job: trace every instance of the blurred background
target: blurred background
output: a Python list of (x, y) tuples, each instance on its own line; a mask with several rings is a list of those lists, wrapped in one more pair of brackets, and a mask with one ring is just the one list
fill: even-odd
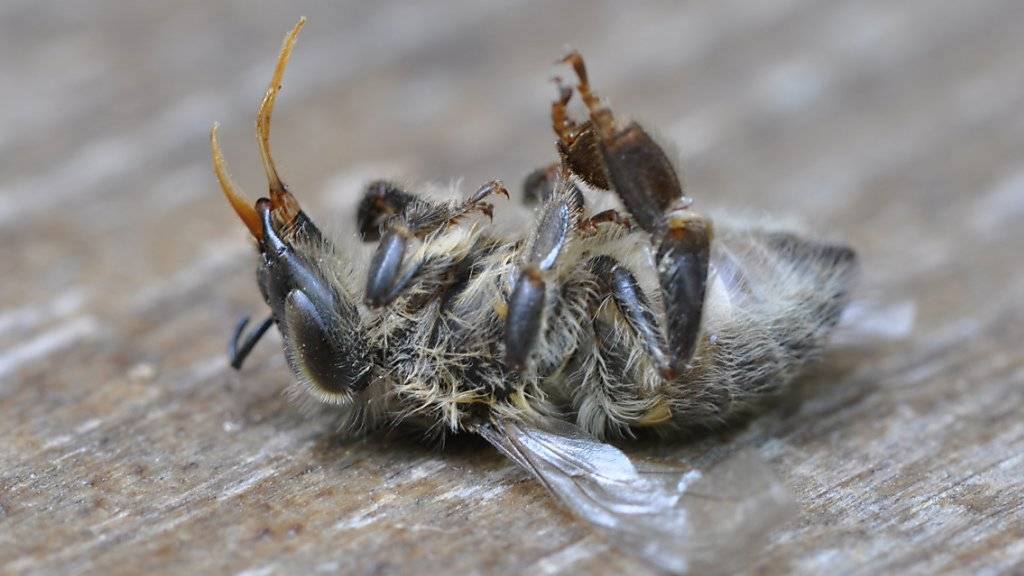
[[(216, 119), (235, 180), (254, 198), (265, 192), (252, 124), (283, 36), (302, 14), (310, 19), (299, 39), (274, 116), (273, 149), (283, 177), (315, 219), (345, 234), (354, 224), (349, 209), (367, 180), (385, 176), (426, 184), (462, 183), (464, 192), (493, 177), (506, 181), (515, 196), (526, 173), (556, 157), (548, 114), (557, 59), (571, 46), (586, 55), (594, 86), (619, 114), (636, 118), (674, 144), (698, 208), (792, 217), (857, 247), (864, 264), (863, 291), (893, 302), (915, 300), (918, 324), (913, 338), (823, 378), (828, 383), (791, 411), (767, 416), (734, 437), (676, 451), (688, 455), (738, 442), (756, 447), (783, 473), (810, 515), (776, 539), (761, 568), (769, 573), (915, 570), (1011, 570), (1022, 561), (1019, 480), (1024, 475), (1021, 360), (1024, 218), (1024, 3), (995, 0), (612, 2), (451, 1), (443, 2), (46, 2), (4, 0), (0, 16), (0, 229), (0, 437), (0, 573), (163, 570), (383, 572), (435, 568), (477, 572), (642, 571), (556, 511), (538, 488), (479, 445), (443, 456), (409, 443), (375, 440), (340, 447), (326, 415), (303, 416), (279, 394), (289, 380), (275, 337), (261, 345), (240, 377), (225, 366), (225, 341), (238, 315), (264, 310), (252, 276), (254, 261), (247, 235), (222, 199), (210, 168), (207, 131)], [(524, 533), (514, 550), (487, 534)]]

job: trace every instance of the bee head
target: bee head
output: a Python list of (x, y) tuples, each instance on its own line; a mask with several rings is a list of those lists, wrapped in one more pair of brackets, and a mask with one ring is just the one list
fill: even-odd
[(257, 243), (261, 256), (256, 278), (263, 297), (272, 312), (272, 319), (281, 332), (290, 368), (314, 395), (327, 402), (344, 403), (355, 393), (366, 388), (369, 380), (369, 356), (358, 334), (358, 313), (354, 305), (335, 289), (318, 265), (316, 254), (309, 254), (310, 245), (322, 250), (328, 244), (280, 178), (271, 154), (269, 139), (272, 114), (285, 69), (297, 36), (306, 21), (303, 17), (284, 39), (273, 76), (258, 110), (256, 122), (257, 140), (270, 193), (252, 204), (231, 179), (218, 140), (216, 123), (211, 129), (210, 140), (213, 168), (225, 198)]

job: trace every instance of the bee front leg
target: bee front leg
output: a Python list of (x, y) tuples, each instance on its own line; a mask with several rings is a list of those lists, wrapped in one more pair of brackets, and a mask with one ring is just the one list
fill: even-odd
[[(461, 219), (474, 212), (479, 212), (492, 217), (492, 206), (483, 200), (494, 194), (509, 196), (501, 181), (494, 180), (482, 186), (462, 202), (446, 203), (432, 203), (407, 194), (403, 196), (392, 193), (392, 197), (406, 202), (399, 214), (385, 221), (380, 242), (370, 262), (365, 297), (366, 304), (373, 308), (384, 306), (393, 301), (422, 274), (424, 261), (415, 259), (407, 263), (407, 249), (428, 235), (456, 225)], [(448, 259), (452, 264), (465, 254), (449, 254)]]
[(500, 180), (493, 180), (484, 184), (465, 200), (461, 202), (432, 205), (431, 209), (421, 210), (406, 210), (405, 216), (409, 226), (416, 236), (421, 238), (430, 233), (454, 225), (467, 216), (473, 213), (481, 213), (493, 219), (493, 205), (484, 200), (493, 195), (500, 195), (509, 198), (509, 193)]
[(411, 233), (420, 238), (438, 229), (455, 223), (463, 217), (473, 212), (480, 212), (492, 216), (492, 206), (484, 200), (492, 194), (509, 195), (499, 180), (494, 180), (482, 186), (464, 201), (452, 203), (433, 202), (406, 191), (395, 183), (379, 179), (367, 185), (357, 211), (357, 223), (361, 238), (366, 242), (380, 240), (390, 218), (402, 223)]
[(357, 211), (357, 223), (362, 240), (368, 242), (380, 240), (381, 236), (381, 228), (389, 217), (403, 214), (408, 206), (414, 202), (421, 201), (414, 195), (405, 191), (395, 183), (383, 180), (378, 180), (367, 185)]

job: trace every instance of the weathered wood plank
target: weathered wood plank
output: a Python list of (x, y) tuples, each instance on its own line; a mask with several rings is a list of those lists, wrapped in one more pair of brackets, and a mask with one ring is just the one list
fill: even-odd
[[(733, 431), (669, 446), (635, 445), (632, 450), (708, 463), (741, 446), (754, 446), (784, 478), (801, 505), (801, 516), (775, 535), (758, 573), (1024, 573), (1024, 353), (1024, 269), (1019, 251), (1024, 242), (1024, 5), (995, 0), (966, 3), (773, 1), (591, 6), (587, 3), (356, 3), (311, 9), (275, 118), (274, 149), (286, 178), (312, 211), (342, 234), (352, 232), (349, 209), (362, 182), (382, 174), (438, 183), (462, 177), (467, 187), (497, 176), (512, 184), (553, 155), (547, 119), (549, 64), (568, 42), (586, 53), (600, 93), (680, 145), (690, 194), (705, 206), (793, 216), (856, 245), (864, 261), (864, 291), (875, 298), (916, 302), (917, 327), (906, 341), (835, 352), (770, 412)], [(298, 15), (292, 7), (160, 2), (133, 5), (99, 1), (83, 6), (8, 1), (0, 11), (1, 73), (13, 80), (0, 98), (0, 239), (7, 247), (0, 271), (0, 573), (230, 572), (252, 574), (330, 572), (649, 573), (557, 510), (542, 488), (480, 441), (461, 438), (440, 450), (400, 436), (341, 441), (328, 411), (304, 414), (280, 395), (289, 378), (274, 337), (258, 349), (243, 374), (229, 371), (223, 342), (238, 313), (260, 309), (245, 237), (220, 199), (208, 167), (206, 135), (211, 120), (222, 121), (222, 141), (239, 181), (255, 193), (263, 187), (250, 125), (281, 35)]]

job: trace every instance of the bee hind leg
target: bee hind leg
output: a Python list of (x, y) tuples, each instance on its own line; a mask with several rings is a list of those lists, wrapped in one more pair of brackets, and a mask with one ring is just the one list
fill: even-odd
[[(611, 187), (600, 155), (599, 142), (595, 125), (592, 120), (578, 123), (568, 115), (567, 106), (573, 93), (572, 88), (563, 84), (561, 78), (554, 78), (560, 95), (551, 105), (551, 117), (553, 130), (558, 138), (557, 147), (562, 163), (589, 186), (607, 191)], [(595, 98), (586, 83), (581, 81), (579, 88), (582, 97), (585, 93), (585, 103)], [(583, 79), (587, 75), (583, 68)]]
[(583, 57), (574, 50), (561, 61), (571, 66), (579, 80), (576, 88), (589, 112), (589, 120), (570, 133), (571, 138), (560, 140), (559, 147), (564, 163), (575, 175), (592, 186), (602, 189), (615, 191), (637, 224), (652, 233), (659, 227), (666, 212), (678, 206), (684, 206), (689, 202), (683, 195), (681, 183), (671, 162), (662, 149), (641, 126), (633, 121), (621, 128), (610, 110), (592, 90)]
[(695, 352), (700, 331), (707, 273), (710, 242), (710, 224), (698, 215), (688, 213), (670, 218), (664, 232), (656, 234), (656, 265), (664, 306), (664, 315), (661, 319), (633, 273), (624, 265), (607, 255), (593, 257), (587, 265), (602, 294), (609, 295), (631, 330), (638, 338), (646, 354), (663, 379), (672, 380), (682, 373)]
[(655, 234), (657, 250), (655, 259), (665, 306), (666, 325), (671, 354), (671, 363), (674, 374), (682, 373), (697, 348), (705, 296), (712, 231), (710, 221), (690, 212), (677, 212), (667, 217), (664, 228)]
[[(616, 191), (631, 217), (631, 221), (651, 234), (651, 240), (656, 252), (655, 263), (664, 300), (670, 368), (662, 373), (667, 379), (682, 372), (695, 351), (700, 330), (712, 229), (709, 220), (687, 210), (690, 200), (684, 196), (682, 184), (673, 165), (662, 148), (639, 124), (632, 122), (620, 128), (611, 112), (592, 91), (582, 55), (574, 51), (562, 61), (573, 68), (578, 79), (577, 89), (589, 112), (590, 133), (596, 142), (592, 148), (563, 150), (567, 165), (580, 177), (587, 181), (586, 171), (599, 172), (606, 177), (606, 188)], [(595, 162), (601, 166), (600, 172), (590, 166)]]
[(691, 201), (683, 195), (682, 186), (671, 163), (660, 146), (637, 124), (631, 124), (624, 129), (602, 139), (602, 153), (606, 168), (615, 190), (636, 224), (650, 234), (655, 253), (655, 265), (664, 302), (666, 331), (670, 354), (670, 370), (662, 372), (665, 378), (670, 379), (684, 371), (695, 351), (700, 330), (706, 285), (712, 232), (711, 221), (688, 209)]

